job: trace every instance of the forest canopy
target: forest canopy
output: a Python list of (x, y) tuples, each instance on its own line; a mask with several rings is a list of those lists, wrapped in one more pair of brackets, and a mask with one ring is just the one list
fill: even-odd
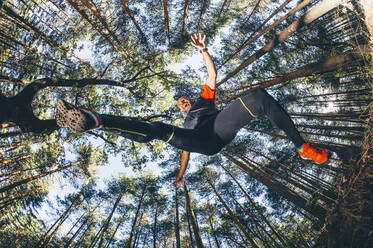
[[(373, 75), (372, 71), (373, 3), (369, 0), (155, 0), (0, 0), (0, 137), (0, 247), (155, 247), (360, 247), (368, 247), (372, 242), (372, 159), (372, 91)], [(234, 100), (258, 88), (264, 88), (286, 109), (302, 136), (317, 146), (330, 151), (328, 163), (320, 165), (301, 159), (287, 136), (266, 119), (259, 117), (243, 128), (229, 145), (214, 156), (193, 154), (183, 187), (175, 187), (173, 183), (179, 171), (181, 151), (161, 141), (138, 143), (101, 130), (94, 130), (77, 136), (56, 125), (56, 102), (60, 98), (77, 105), (93, 109), (99, 113), (121, 116), (146, 121), (160, 121), (182, 127), (185, 115), (177, 109), (176, 100), (181, 96), (198, 97), (202, 90), (207, 73), (201, 54), (190, 43), (190, 36), (199, 32), (206, 35), (206, 43), (217, 70), (216, 104), (220, 110)]]

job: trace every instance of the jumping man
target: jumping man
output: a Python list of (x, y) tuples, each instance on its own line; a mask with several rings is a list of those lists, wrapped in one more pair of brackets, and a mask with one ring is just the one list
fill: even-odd
[(302, 138), (285, 110), (263, 89), (257, 89), (238, 99), (219, 112), (215, 106), (216, 77), (217, 73), (213, 62), (205, 44), (206, 36), (199, 33), (191, 37), (193, 46), (199, 49), (206, 65), (208, 75), (205, 81), (204, 89), (198, 99), (193, 102), (187, 97), (178, 98), (177, 104), (181, 111), (187, 114), (182, 128), (159, 122), (151, 122), (132, 120), (125, 117), (100, 114), (86, 108), (78, 107), (59, 99), (57, 105), (56, 121), (58, 126), (69, 128), (71, 132), (79, 134), (92, 129), (99, 129), (114, 133), (135, 141), (144, 143), (155, 139), (162, 140), (177, 148), (183, 150), (181, 158), (181, 167), (175, 182), (175, 186), (183, 184), (184, 180), (183, 176), (188, 165), (190, 152), (194, 152), (207, 155), (217, 154), (222, 148), (233, 140), (238, 131), (256, 117), (262, 115), (266, 115), (274, 125), (283, 130), (296, 147), (299, 154), (303, 159), (309, 159), (318, 164), (325, 163), (328, 159), (328, 151), (314, 148)]

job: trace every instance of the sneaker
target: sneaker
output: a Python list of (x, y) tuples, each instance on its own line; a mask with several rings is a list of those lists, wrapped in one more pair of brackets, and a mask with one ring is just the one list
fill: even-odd
[(62, 128), (67, 127), (68, 127), (67, 115), (68, 111), (78, 107), (69, 103), (61, 99), (58, 99), (57, 103), (56, 120), (57, 125)]
[(305, 143), (298, 151), (299, 155), (304, 159), (308, 160), (312, 160), (316, 163), (318, 164), (322, 164), (326, 162), (328, 159), (328, 154), (327, 150), (323, 149), (316, 149), (312, 147), (309, 143)]
[(63, 127), (68, 127), (72, 133), (79, 134), (89, 130), (95, 129), (101, 127), (101, 121), (98, 115), (91, 110), (83, 107), (78, 107), (63, 100), (59, 98), (57, 105), (56, 122), (58, 126)]

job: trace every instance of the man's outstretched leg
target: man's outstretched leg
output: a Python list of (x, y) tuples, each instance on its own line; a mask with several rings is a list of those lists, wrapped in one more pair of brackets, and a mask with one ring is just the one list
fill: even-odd
[(58, 126), (63, 127), (68, 127), (71, 132), (78, 134), (94, 129), (100, 128), (101, 130), (113, 133), (134, 141), (143, 143), (148, 142), (154, 139), (161, 140), (169, 144), (174, 147), (187, 151), (210, 155), (217, 153), (222, 148), (223, 144), (219, 138), (211, 135), (207, 138), (205, 133), (195, 129), (189, 129), (181, 128), (160, 122), (149, 122), (130, 119), (126, 117), (99, 114), (89, 109), (76, 106), (59, 99), (57, 105), (56, 121)]
[(215, 121), (215, 131), (227, 144), (232, 140), (239, 129), (248, 124), (251, 120), (260, 115), (266, 115), (274, 125), (283, 130), (298, 149), (299, 155), (304, 159), (309, 159), (314, 161), (315, 163), (320, 164), (325, 163), (328, 159), (328, 155), (326, 150), (320, 150), (305, 142), (295, 127), (294, 124), (285, 110), (280, 106), (278, 102), (263, 89), (257, 89), (232, 102), (230, 105), (220, 112)]
[(63, 127), (68, 127), (71, 132), (76, 134), (80, 134), (91, 130), (100, 128), (104, 131), (108, 131), (132, 140), (143, 143), (148, 142), (154, 139), (167, 140), (172, 135), (173, 129), (171, 125), (163, 124), (163, 125), (156, 122), (150, 123), (118, 116), (114, 116), (97, 113), (90, 109), (73, 105), (59, 98), (57, 105), (56, 120), (58, 126)]

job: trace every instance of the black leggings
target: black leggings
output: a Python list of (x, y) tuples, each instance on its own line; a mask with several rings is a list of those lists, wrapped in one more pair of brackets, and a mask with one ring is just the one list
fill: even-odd
[(220, 151), (222, 147), (231, 142), (239, 130), (250, 122), (254, 118), (261, 115), (266, 115), (273, 124), (284, 131), (297, 148), (305, 143), (285, 110), (263, 89), (257, 89), (244, 96), (237, 99), (219, 113), (216, 118), (211, 120), (209, 132), (206, 132), (206, 128), (202, 129), (189, 129), (181, 128), (160, 122), (148, 122), (128, 119), (124, 117), (105, 115), (101, 115), (103, 123), (103, 130), (112, 132), (135, 141), (144, 143), (156, 139), (162, 140), (177, 148), (187, 151), (210, 155), (214, 154)]

